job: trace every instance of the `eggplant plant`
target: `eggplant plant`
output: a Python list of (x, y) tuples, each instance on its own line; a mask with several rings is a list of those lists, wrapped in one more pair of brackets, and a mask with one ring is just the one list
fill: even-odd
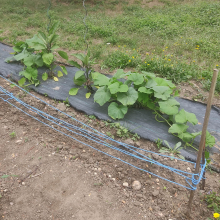
[[(68, 74), (65, 66), (60, 65), (61, 71), (57, 71), (55, 74), (55, 68), (57, 67), (54, 52), (54, 50), (60, 48), (57, 44), (57, 40), (59, 36), (56, 32), (60, 23), (56, 22), (49, 28), (48, 32), (44, 32), (40, 31), (36, 34), (31, 39), (27, 39), (25, 42), (21, 41), (15, 44), (13, 48), (15, 55), (5, 61), (9, 62), (14, 60), (19, 61), (24, 65), (24, 69), (18, 74), (24, 77), (19, 81), (19, 85), (23, 85), (27, 79), (30, 83), (35, 85), (36, 87), (40, 82), (38, 78), (38, 68), (44, 66), (49, 69), (41, 76), (44, 81), (48, 79), (48, 77), (52, 78), (53, 77), (55, 81), (59, 81), (57, 77), (62, 77), (64, 72), (64, 74)], [(59, 51), (58, 53), (64, 56), (65, 52)]]
[[(81, 64), (78, 63), (78, 62), (71, 60), (68, 61), (68, 63), (80, 69), (77, 71), (75, 75), (73, 80), (75, 85), (82, 86), (83, 84), (85, 88), (87, 88), (86, 98), (89, 98), (92, 93), (94, 93), (93, 82), (92, 76), (93, 72), (92, 68), (92, 64), (94, 64), (94, 63), (90, 58), (90, 51), (88, 50), (89, 51), (85, 54), (81, 53), (77, 54), (71, 54), (81, 61)], [(73, 88), (69, 90), (69, 95), (76, 95), (78, 92), (79, 88)]]

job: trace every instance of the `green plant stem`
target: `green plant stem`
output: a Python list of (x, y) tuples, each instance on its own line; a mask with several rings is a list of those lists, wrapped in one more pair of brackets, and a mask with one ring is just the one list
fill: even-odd
[[(168, 121), (167, 119), (166, 119), (160, 114), (155, 110), (154, 111), (156, 114), (157, 117), (159, 114), (159, 118), (160, 117), (171, 127), (172, 126)], [(156, 118), (155, 119), (158, 121)], [(159, 120), (159, 122), (160, 122), (160, 121)]]

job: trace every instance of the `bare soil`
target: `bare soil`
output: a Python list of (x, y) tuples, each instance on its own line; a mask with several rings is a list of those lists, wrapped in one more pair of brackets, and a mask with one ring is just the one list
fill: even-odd
[[(185, 215), (189, 194), (189, 190), (174, 184), (169, 183), (150, 174), (139, 170), (90, 148), (61, 134), (33, 119), (0, 99), (0, 133), (1, 137), (0, 150), (0, 219), (9, 220), (34, 220), (38, 219), (45, 220), (77, 219), (94, 220), (135, 220), (144, 219), (155, 220), (159, 219), (172, 220), (187, 219)], [(207, 171), (205, 191), (197, 190), (192, 208), (191, 220), (204, 220), (213, 215), (213, 211), (208, 209), (203, 196), (211, 191), (219, 192), (219, 174)], [(70, 122), (68, 118), (21, 91), (16, 87), (11, 88), (9, 83), (0, 78), (0, 85), (27, 103), (52, 115)], [(116, 151), (115, 156), (134, 164), (151, 172), (184, 184), (184, 180), (178, 178), (169, 171), (151, 164), (147, 164), (120, 154)], [(79, 120), (92, 126), (99, 131), (106, 132), (111, 128), (106, 128), (104, 122), (97, 119), (90, 120), (86, 115), (71, 108), (65, 107), (64, 111)], [(165, 159), (161, 157), (155, 157), (154, 159), (176, 168), (193, 171), (193, 166), (175, 160)], [(142, 139), (132, 143), (145, 149), (157, 152), (156, 144)], [(50, 104), (59, 107), (63, 104), (31, 92)], [(132, 186), (133, 181), (139, 181), (142, 187), (136, 191)], [(85, 137), (75, 137), (86, 144), (92, 144)], [(101, 150), (104, 146), (91, 145)], [(72, 124), (80, 125), (72, 120)], [(108, 153), (114, 153), (109, 148)], [(8, 174), (8, 178), (1, 178)]]

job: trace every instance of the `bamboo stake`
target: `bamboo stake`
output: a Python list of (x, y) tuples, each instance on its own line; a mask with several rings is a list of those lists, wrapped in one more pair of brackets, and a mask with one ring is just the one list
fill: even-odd
[[(218, 70), (216, 69), (214, 69), (211, 86), (209, 94), (209, 96), (206, 111), (203, 126), (202, 133), (200, 142), (199, 147), (199, 149), (197, 157), (195, 172), (195, 174), (198, 174), (199, 172), (200, 164), (202, 156), (203, 150), (205, 143), (207, 126), (208, 126), (209, 119), (211, 108), (212, 100), (214, 95), (217, 78), (218, 74)], [(189, 198), (187, 214), (188, 216), (190, 215), (192, 203), (195, 191), (196, 190), (191, 190), (190, 194), (190, 198)]]

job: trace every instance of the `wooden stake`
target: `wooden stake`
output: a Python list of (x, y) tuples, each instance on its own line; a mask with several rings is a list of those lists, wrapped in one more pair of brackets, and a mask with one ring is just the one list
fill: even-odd
[[(204, 169), (203, 177), (202, 181), (201, 190), (204, 190), (205, 186), (205, 171)], [(205, 144), (204, 144), (202, 156), (202, 164), (206, 163), (205, 162)], [(205, 140), (206, 142), (206, 139)]]
[[(199, 172), (201, 159), (202, 157), (203, 150), (205, 143), (207, 126), (208, 126), (209, 119), (211, 108), (212, 100), (214, 95), (217, 78), (218, 74), (218, 70), (216, 69), (214, 69), (214, 71), (212, 79), (211, 87), (210, 89), (208, 101), (205, 116), (203, 126), (201, 138), (199, 146), (199, 149), (197, 157), (195, 172), (195, 174), (198, 174)], [(195, 191), (196, 190), (191, 190), (190, 194), (190, 198), (189, 198), (187, 215), (189, 216), (190, 215), (192, 203)]]

